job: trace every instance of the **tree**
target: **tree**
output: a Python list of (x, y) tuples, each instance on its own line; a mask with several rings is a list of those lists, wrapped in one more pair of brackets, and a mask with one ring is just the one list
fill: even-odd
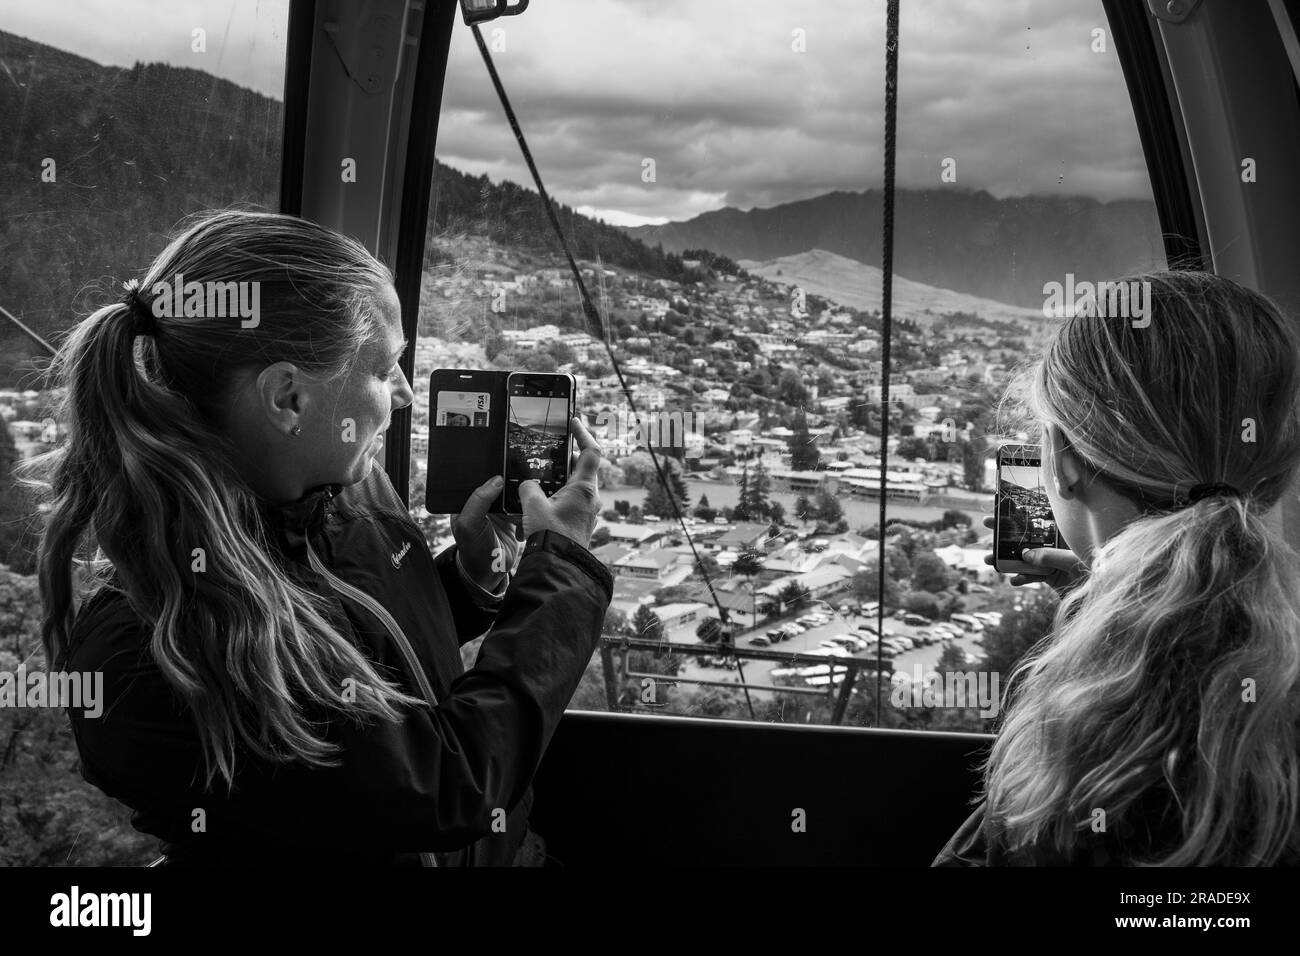
[(897, 451), (899, 458), (912, 459), (921, 458), (927, 460), (931, 459), (930, 448), (926, 440), (915, 436), (900, 438)]
[(777, 387), (777, 399), (788, 406), (796, 407), (805, 405), (808, 400), (808, 392), (797, 372), (792, 369), (785, 369), (780, 376)]
[(897, 605), (900, 592), (898, 580), (890, 571), (890, 555), (886, 554), (885, 596), (882, 600), (879, 591), (879, 577), (877, 561), (874, 557), (865, 562), (864, 567), (854, 574), (850, 584), (851, 593), (861, 601), (881, 601), (888, 605)]
[(941, 529), (952, 528), (970, 528), (971, 522), (969, 516), (964, 512), (954, 509), (946, 509), (942, 514), (939, 520), (939, 526)]
[(913, 562), (912, 573), (912, 585), (917, 589), (933, 593), (937, 593), (947, 588), (951, 582), (952, 576), (950, 571), (940, 558), (932, 552), (920, 553)]
[(910, 591), (904, 595), (899, 602), (900, 606), (907, 612), (924, 616), (936, 621), (940, 615), (939, 603), (934, 595), (921, 591)]
[(847, 529), (847, 523), (840, 500), (822, 486), (814, 495), (812, 510), (817, 522), (817, 530), (839, 533)]
[(750, 520), (749, 507), (749, 492), (748, 461), (742, 465), (742, 473), (739, 484), (737, 504), (729, 516), (729, 520), (744, 521)]
[(794, 515), (802, 525), (806, 525), (808, 521), (815, 517), (812, 513), (812, 506), (807, 496), (801, 493), (796, 498), (794, 504)]
[(718, 514), (717, 510), (710, 506), (708, 500), (707, 495), (701, 495), (700, 499), (693, 511), (694, 516), (699, 519), (710, 523)]
[(620, 467), (623, 472), (625, 482), (629, 485), (636, 487), (648, 487), (651, 481), (657, 480), (658, 476), (652, 459), (648, 452), (638, 451), (620, 460)]
[(986, 453), (982, 450), (984, 442), (982, 438), (971, 441), (962, 441), (961, 446), (963, 473), (963, 481), (966, 488), (973, 491), (981, 491), (984, 486)]
[(1031, 648), (1050, 634), (1059, 600), (1054, 591), (1045, 588), (1036, 595), (1025, 594), (1019, 602), (1020, 608), (1008, 603), (998, 609), (1003, 613), (1001, 624), (987, 629), (984, 638), (983, 648), (987, 669), (998, 674), (1005, 685), (1015, 667)]
[(791, 457), (793, 470), (815, 470), (820, 460), (820, 452), (810, 435), (804, 410), (801, 406), (796, 412), (795, 419), (792, 429), (793, 433), (788, 441)]
[(687, 488), (681, 473), (682, 465), (675, 459), (665, 457), (660, 460), (667, 480), (667, 484), (659, 480), (657, 474), (649, 483), (649, 488), (643, 503), (643, 513), (665, 517), (673, 516), (680, 510), (685, 511), (689, 497)]
[(743, 520), (759, 521), (770, 516), (770, 504), (768, 496), (770, 487), (770, 480), (763, 464), (760, 459), (756, 464), (753, 476), (746, 489), (747, 499), (741, 503), (747, 517)]
[(943, 648), (934, 669), (940, 673), (963, 672), (967, 671), (967, 664), (965, 652), (954, 643), (948, 643)]
[(650, 607), (646, 605), (640, 605), (634, 615), (632, 621), (632, 630), (635, 637), (643, 640), (660, 641), (664, 640), (662, 622)]
[(707, 576), (709, 580), (716, 580), (720, 572), (720, 566), (717, 560), (712, 555), (707, 552), (701, 552), (695, 566), (696, 571), (702, 576)]
[(733, 573), (749, 578), (759, 574), (765, 562), (765, 555), (752, 549), (747, 549), (739, 554), (732, 566)]
[(696, 627), (696, 635), (700, 641), (706, 644), (714, 644), (718, 643), (722, 635), (722, 629), (720, 621), (716, 618), (711, 617), (707, 617)]
[(811, 600), (809, 592), (793, 580), (780, 591), (778, 597), (783, 607), (798, 610), (808, 606)]
[(588, 550), (597, 548), (609, 543), (612, 535), (608, 527), (602, 527), (595, 530), (591, 537)]

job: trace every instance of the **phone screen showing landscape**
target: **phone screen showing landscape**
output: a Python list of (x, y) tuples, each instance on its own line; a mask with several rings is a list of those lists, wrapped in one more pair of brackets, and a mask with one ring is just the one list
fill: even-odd
[(1058, 547), (1057, 527), (1042, 480), (1041, 461), (1037, 454), (1009, 453), (1000, 459), (998, 495), (998, 547), (997, 560), (1020, 561), (1023, 549), (1038, 547)]
[(537, 479), (543, 492), (548, 496), (559, 490), (567, 479), (568, 461), (570, 400), (568, 382), (558, 375), (552, 378), (527, 379), (512, 382), (508, 399), (505, 476), (505, 501), (509, 512), (518, 513), (518, 486), (521, 481)]

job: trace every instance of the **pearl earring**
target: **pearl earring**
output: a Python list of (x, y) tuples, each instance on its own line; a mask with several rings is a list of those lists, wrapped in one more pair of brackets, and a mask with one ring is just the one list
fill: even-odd
[(295, 424), (291, 430), (291, 434), (296, 437), (301, 434), (302, 426), (299, 424)]

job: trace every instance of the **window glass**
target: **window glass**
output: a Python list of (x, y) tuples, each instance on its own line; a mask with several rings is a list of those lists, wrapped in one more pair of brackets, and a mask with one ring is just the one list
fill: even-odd
[[(893, 688), (932, 672), (1002, 677), (1047, 628), (1054, 600), (1034, 589), (1013, 589), (982, 560), (991, 548), (992, 448), (1000, 427), (992, 412), (1016, 364), (1037, 353), (1061, 318), (1045, 309), (1049, 284), (1105, 280), (1165, 264), (1155, 207), (1113, 39), (1100, 4), (1058, 0), (988, 5), (907, 2), (901, 23), (891, 369), (883, 369), (881, 290), (885, 5), (854, 2), (585, 3), (556, 0), (482, 30), (606, 324), (613, 352), (643, 417), (632, 417), (604, 344), (585, 327), (581, 304), (468, 28), (456, 32), (446, 81), (418, 357), (417, 468), (427, 447), (429, 370), (437, 365), (571, 371), (579, 380), (579, 406), (608, 452), (601, 492), (607, 508), (592, 550), (616, 575), (607, 636), (572, 704), (573, 708), (923, 729), (990, 730), (978, 707), (921, 706)], [(883, 382), (890, 375), (884, 595), (878, 589)], [(876, 643), (898, 677), (885, 682), (877, 720)], [(645, 445), (656, 442), (672, 479), (662, 488)], [(832, 660), (858, 658), (850, 694)], [(719, 603), (733, 624), (730, 650), (717, 623)], [(884, 601), (884, 635), (871, 602)], [(671, 515), (675, 495), (687, 525)]]
[[(0, 519), (0, 671), (13, 673), (20, 662), (40, 668), (39, 598), (34, 571), (35, 530), (28, 491), (13, 480), (12, 463), (47, 449), (63, 427), (50, 416), (55, 397), (39, 388), (48, 354), (38, 340), (57, 345), (78, 317), (123, 294), (119, 282), (140, 274), (160, 249), (163, 238), (183, 216), (204, 208), (239, 203), (266, 210), (278, 209), (288, 0), (199, 0), (162, 4), (145, 0), (74, 0), (55, 4), (5, 4), (0, 12), (0, 305)], [(66, 717), (59, 709), (0, 709), (0, 738), (9, 742), (0, 764), (0, 858), (17, 865), (138, 865), (156, 857), (156, 841), (131, 829), (127, 810), (81, 780)]]

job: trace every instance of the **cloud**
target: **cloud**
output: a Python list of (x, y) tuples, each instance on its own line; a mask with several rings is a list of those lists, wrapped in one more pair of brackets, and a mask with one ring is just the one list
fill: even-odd
[[(514, 20), (499, 21), (497, 65), (550, 191), (567, 203), (617, 211), (633, 219), (687, 218), (698, 213), (701, 199), (742, 208), (791, 201), (839, 189), (858, 190), (881, 185), (883, 162), (884, 4), (826, 0), (793, 12), (785, 2), (642, 3), (550, 0)], [(899, 187), (938, 188), (943, 159), (956, 159), (959, 186), (988, 189), (993, 195), (1080, 194), (1105, 199), (1150, 197), (1150, 188), (1118, 61), (1101, 5), (1070, 0), (991, 5), (964, 0), (908, 0), (901, 15), (897, 179)], [(472, 37), (463, 30), (452, 41), (439, 150), (472, 172), (527, 181)], [(656, 160), (657, 183), (641, 184), (641, 159)], [(806, 53), (791, 49), (795, 29), (804, 30)], [(1093, 52), (1095, 29), (1104, 30), (1105, 52)]]
[[(799, 5), (777, 0), (540, 0), (521, 16), (494, 21), (482, 28), (515, 109), (549, 189), (563, 203), (598, 210), (612, 221), (683, 219), (720, 206), (768, 206), (830, 192), (879, 187), (883, 168), (885, 4), (879, 0), (825, 0)], [(899, 187), (938, 188), (943, 159), (956, 160), (959, 187), (988, 189), (993, 195), (1080, 194), (1102, 199), (1150, 197), (1150, 187), (1118, 60), (1099, 0), (1041, 0), (991, 3), (973, 0), (908, 0), (901, 10), (897, 180)], [(65, 0), (59, 4), (15, 5), (4, 28), (106, 63), (129, 66), (135, 59), (160, 60), (203, 69), (278, 97), (282, 88), (287, 3), (190, 0), (132, 5), (128, 0)], [(440, 159), (467, 172), (532, 184), (471, 36), (457, 14), (437, 139)], [(188, 51), (189, 29), (205, 25), (211, 52), (197, 61)], [(643, 160), (655, 160), (656, 182), (642, 181)], [(1094, 30), (1103, 30), (1106, 52), (1093, 52)]]

